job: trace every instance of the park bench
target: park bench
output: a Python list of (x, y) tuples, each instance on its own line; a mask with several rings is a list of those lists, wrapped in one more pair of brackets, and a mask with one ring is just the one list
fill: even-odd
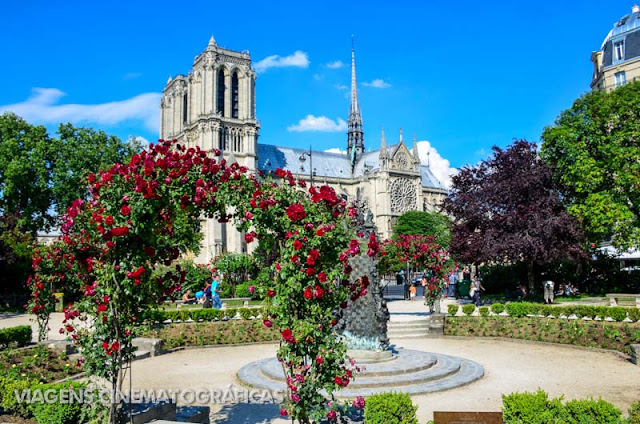
[(640, 308), (640, 294), (632, 294), (614, 293), (605, 294), (608, 299), (609, 297), (610, 306), (635, 306)]

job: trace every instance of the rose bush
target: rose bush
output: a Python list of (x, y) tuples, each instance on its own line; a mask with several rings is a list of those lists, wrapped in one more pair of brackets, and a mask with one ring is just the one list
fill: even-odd
[[(153, 269), (160, 264), (168, 265), (188, 250), (195, 250), (200, 239), (200, 219), (204, 216), (224, 222), (233, 221), (249, 243), (258, 241), (272, 246), (278, 258), (271, 265), (271, 274), (261, 273), (254, 288), (267, 298), (268, 311), (263, 318), (264, 325), (277, 327), (282, 337), (278, 354), (286, 376), (289, 395), (280, 412), (304, 423), (325, 418), (336, 419), (340, 410), (332, 392), (348, 385), (358, 368), (347, 357), (345, 345), (332, 329), (337, 324), (338, 310), (367, 291), (368, 279), (362, 278), (357, 285), (349, 283), (349, 258), (360, 254), (360, 244), (354, 237), (350, 220), (355, 215), (330, 187), (306, 187), (303, 181), (296, 182), (290, 172), (280, 170), (264, 179), (249, 174), (245, 167), (214, 158), (199, 148), (186, 148), (174, 142), (162, 141), (132, 158), (128, 164), (116, 164), (107, 171), (89, 177), (91, 198), (86, 202), (76, 201), (68, 209), (64, 219), (60, 267), (78, 266), (78, 281), (82, 282), (81, 299), (65, 308), (64, 331), (80, 345), (85, 368), (93, 374), (108, 379), (114, 391), (121, 389), (126, 364), (133, 356), (132, 339), (133, 329), (143, 318), (146, 312), (180, 289), (187, 272), (178, 267), (162, 276), (151, 278)], [(52, 272), (39, 264), (32, 282), (32, 312), (48, 316), (52, 291), (69, 273)], [(367, 253), (373, 257), (380, 249), (374, 236), (368, 243)], [(116, 402), (111, 407), (112, 422), (116, 422), (119, 408)], [(219, 157), (221, 152), (214, 150), (212, 155)], [(45, 278), (49, 284), (37, 284)], [(326, 399), (320, 392), (326, 390)]]

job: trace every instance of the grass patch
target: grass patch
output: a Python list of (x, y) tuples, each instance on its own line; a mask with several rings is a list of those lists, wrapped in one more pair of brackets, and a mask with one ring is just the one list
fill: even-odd
[(190, 323), (181, 323), (165, 325), (160, 325), (139, 329), (139, 336), (146, 337), (158, 338), (163, 340), (167, 349), (185, 346), (196, 346), (219, 345), (276, 341), (280, 340), (280, 335), (275, 329), (265, 327), (262, 320), (235, 320), (231, 321)]
[[(630, 344), (640, 343), (640, 323), (632, 323), (597, 321), (569, 320), (548, 318), (526, 317), (515, 318), (502, 316), (480, 317), (467, 317), (446, 318), (444, 331), (444, 335), (500, 337), (508, 337), (518, 339), (575, 345), (589, 347), (598, 347), (615, 350), (630, 355)], [(477, 330), (482, 327), (482, 331)]]

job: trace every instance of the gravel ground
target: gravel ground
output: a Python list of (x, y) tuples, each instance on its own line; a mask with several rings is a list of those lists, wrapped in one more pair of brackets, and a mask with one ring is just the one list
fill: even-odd
[[(433, 411), (499, 411), (501, 407), (501, 395), (517, 391), (544, 389), (552, 396), (564, 395), (566, 399), (593, 397), (601, 397), (626, 411), (629, 404), (640, 399), (640, 368), (615, 353), (586, 350), (563, 346), (516, 342), (491, 339), (468, 339), (444, 338), (440, 339), (404, 339), (394, 341), (398, 346), (460, 356), (480, 362), (485, 368), (485, 378), (470, 385), (449, 391), (413, 397), (414, 403), (419, 406), (418, 415), (420, 423), (432, 419)], [(253, 345), (245, 346), (192, 349), (135, 362), (133, 366), (133, 387), (149, 389), (214, 389), (225, 390), (230, 384), (239, 387), (235, 377), (237, 370), (248, 362), (273, 356), (276, 350), (276, 345)], [(212, 405), (212, 416), (216, 423), (234, 424), (247, 423), (273, 423), (284, 424), (291, 421), (279, 419), (277, 406), (238, 404), (240, 405)]]

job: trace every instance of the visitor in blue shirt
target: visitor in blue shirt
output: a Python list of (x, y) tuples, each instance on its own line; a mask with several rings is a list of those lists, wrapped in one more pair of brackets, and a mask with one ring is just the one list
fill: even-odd
[(220, 298), (219, 293), (220, 275), (218, 274), (214, 274), (212, 283), (211, 284), (212, 303), (212, 307), (217, 309), (221, 309), (222, 307), (221, 299)]

